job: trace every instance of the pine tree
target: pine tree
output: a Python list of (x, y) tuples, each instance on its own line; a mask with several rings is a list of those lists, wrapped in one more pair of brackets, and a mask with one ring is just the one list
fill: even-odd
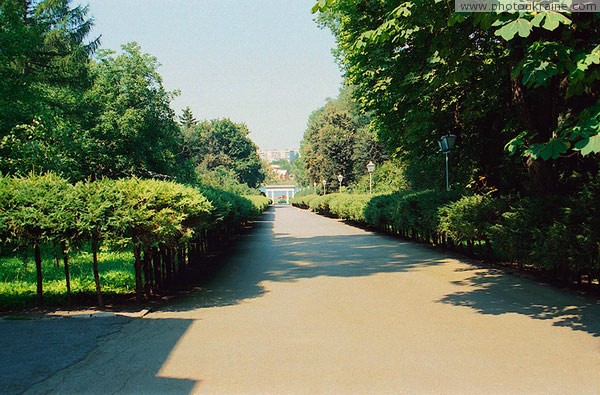
[(188, 129), (191, 128), (198, 123), (198, 122), (194, 116), (189, 106), (187, 106), (182, 110), (182, 114), (179, 118), (180, 125), (184, 128)]

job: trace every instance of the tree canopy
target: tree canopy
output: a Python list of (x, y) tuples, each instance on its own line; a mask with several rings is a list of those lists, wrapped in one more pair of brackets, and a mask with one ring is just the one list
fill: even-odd
[(256, 146), (248, 136), (250, 132), (246, 125), (233, 122), (229, 119), (220, 119), (200, 122), (191, 127), (184, 130), (183, 149), (187, 157), (194, 165), (197, 173), (201, 179), (208, 173), (220, 169), (233, 172), (239, 182), (244, 183), (253, 188), (258, 186), (265, 178), (265, 171)]
[(305, 177), (309, 180), (309, 184), (315, 182), (319, 183), (324, 180), (331, 185), (338, 183), (337, 176), (341, 174), (344, 178), (346, 184), (356, 181), (366, 172), (366, 164), (371, 160), (382, 162), (385, 157), (382, 146), (376, 141), (374, 134), (369, 127), (369, 118), (360, 114), (350, 95), (351, 89), (347, 88), (341, 92), (339, 97), (312, 113), (309, 118), (308, 125), (301, 143), (301, 162), (306, 168)]
[(0, 5), (0, 104), (0, 170), (4, 173), (18, 173), (25, 174), (33, 169), (51, 169), (62, 173), (77, 172), (77, 160), (72, 153), (80, 150), (78, 136), (84, 117), (85, 108), (80, 106), (85, 90), (89, 87), (88, 68), (92, 55), (99, 45), (99, 39), (87, 40), (93, 21), (88, 15), (87, 7), (71, 7), (68, 0), (47, 0), (39, 1), (1, 0)]
[(86, 97), (92, 107), (97, 111), (94, 115), (94, 124), (85, 133), (87, 162), (94, 175), (114, 178), (127, 176), (154, 177), (176, 177), (185, 175), (184, 161), (178, 155), (182, 137), (170, 104), (175, 92), (169, 92), (164, 88), (161, 77), (157, 70), (159, 66), (156, 57), (143, 53), (136, 43), (122, 45), (122, 54), (117, 55), (112, 51), (101, 51), (92, 67), (93, 86), (87, 93)]
[[(448, 133), (457, 135), (460, 148), (456, 153), (455, 182), (464, 185), (481, 179), (502, 190), (558, 191), (569, 183), (572, 173), (585, 174), (597, 171), (598, 161), (594, 154), (600, 152), (599, 93), (599, 35), (600, 19), (596, 13), (483, 14), (457, 14), (451, 1), (431, 2), (320, 0), (313, 9), (322, 25), (331, 29), (337, 40), (336, 54), (348, 83), (356, 87), (354, 95), (363, 110), (371, 113), (379, 137), (393, 153), (403, 158), (415, 187), (436, 187), (434, 174), (441, 166), (441, 155), (435, 155), (438, 137)], [(504, 149), (509, 153), (520, 154), (521, 158), (506, 155)]]

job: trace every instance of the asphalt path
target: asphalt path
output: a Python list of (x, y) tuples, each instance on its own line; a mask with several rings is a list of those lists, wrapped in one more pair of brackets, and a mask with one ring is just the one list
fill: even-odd
[(55, 317), (44, 319), (36, 319), (0, 320), (0, 394), (14, 394), (21, 393), (33, 385), (72, 365), (86, 357), (97, 345), (99, 340), (118, 331), (130, 320), (124, 317), (109, 316), (91, 318), (71, 318), (67, 319)]
[[(64, 354), (65, 341), (44, 341), (45, 322), (0, 322), (1, 337), (12, 331), (20, 332), (3, 343), (3, 370), (17, 350), (58, 362), (67, 355), (65, 364), (49, 370), (20, 365), (21, 379), (13, 374), (8, 393), (28, 387), (25, 393), (254, 394), (434, 394), (600, 394), (600, 303), (527, 279), (479, 266), (426, 247), (352, 227), (335, 220), (290, 207), (271, 208), (249, 233), (229, 252), (222, 271), (208, 286), (140, 319), (121, 321), (90, 319), (84, 322), (99, 325), (86, 338), (90, 341), (77, 343), (78, 355)], [(77, 331), (76, 327), (59, 329), (51, 339), (67, 337)], [(76, 318), (59, 321), (73, 325)]]

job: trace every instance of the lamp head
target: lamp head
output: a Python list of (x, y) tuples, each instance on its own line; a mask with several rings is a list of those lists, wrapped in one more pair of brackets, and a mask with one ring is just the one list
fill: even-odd
[(438, 141), (438, 143), (442, 152), (446, 153), (448, 152), (454, 147), (456, 139), (456, 136), (452, 134), (447, 134), (449, 135), (442, 136)]
[(375, 164), (371, 161), (367, 164), (367, 169), (369, 173), (372, 173), (373, 172), (375, 168)]

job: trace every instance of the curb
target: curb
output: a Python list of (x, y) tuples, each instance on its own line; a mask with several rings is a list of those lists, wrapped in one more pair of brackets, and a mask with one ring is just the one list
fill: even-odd
[(143, 309), (136, 312), (97, 312), (93, 313), (73, 314), (71, 315), (67, 314), (53, 313), (49, 315), (60, 318), (73, 318), (77, 319), (88, 318), (100, 318), (117, 317), (138, 318), (142, 318), (147, 315), (150, 311), (150, 309)]
[(18, 321), (41, 320), (66, 319), (79, 319), (102, 318), (120, 317), (131, 318), (144, 318), (151, 310), (149, 309), (144, 309), (134, 312), (108, 312), (104, 311), (85, 313), (76, 313), (72, 314), (67, 311), (57, 311), (48, 313), (44, 315), (33, 316), (23, 315), (9, 315), (0, 317), (0, 321)]

